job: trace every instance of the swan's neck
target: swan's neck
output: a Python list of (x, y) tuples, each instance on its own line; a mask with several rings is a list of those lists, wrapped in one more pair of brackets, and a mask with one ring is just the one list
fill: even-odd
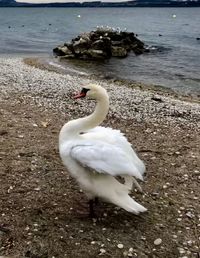
[(100, 97), (97, 101), (97, 103), (94, 112), (88, 116), (84, 117), (85, 118), (80, 118), (76, 120), (73, 120), (65, 124), (62, 128), (60, 134), (60, 141), (63, 141), (75, 137), (81, 133), (82, 132), (86, 132), (102, 123), (106, 116), (108, 112), (109, 106), (109, 99), (107, 94)]

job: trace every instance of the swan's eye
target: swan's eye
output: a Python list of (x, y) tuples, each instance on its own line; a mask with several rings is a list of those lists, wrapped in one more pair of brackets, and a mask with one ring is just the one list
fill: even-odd
[(85, 96), (90, 89), (84, 88), (82, 88), (81, 93), (85, 94)]

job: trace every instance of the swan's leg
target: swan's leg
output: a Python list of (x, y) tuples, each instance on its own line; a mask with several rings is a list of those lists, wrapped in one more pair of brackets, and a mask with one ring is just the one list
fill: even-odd
[(94, 201), (96, 206), (97, 205), (99, 204), (99, 198), (97, 197), (95, 197)]
[(95, 217), (94, 206), (94, 200), (92, 199), (90, 200), (89, 201), (89, 215), (92, 219), (93, 218)]
[(97, 197), (93, 198), (95, 199), (90, 199), (89, 202), (89, 214), (91, 218), (92, 218), (96, 217), (94, 209), (94, 204), (97, 205), (99, 204), (99, 198)]
[(133, 185), (134, 183), (136, 187), (141, 194), (143, 191), (141, 187), (135, 178), (131, 176), (124, 175), (123, 177), (125, 181), (124, 183), (128, 188), (129, 186), (129, 190), (131, 191), (133, 187)]

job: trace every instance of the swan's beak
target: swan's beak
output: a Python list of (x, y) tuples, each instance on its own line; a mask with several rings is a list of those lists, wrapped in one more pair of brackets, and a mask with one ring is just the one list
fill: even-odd
[(86, 96), (86, 93), (82, 92), (79, 93), (73, 97), (75, 99), (82, 98)]

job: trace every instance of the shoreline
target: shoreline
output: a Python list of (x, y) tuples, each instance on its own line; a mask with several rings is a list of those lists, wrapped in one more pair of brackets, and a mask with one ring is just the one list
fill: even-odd
[[(46, 103), (53, 102), (56, 108), (58, 99), (62, 104), (64, 100), (62, 95), (67, 95), (66, 100), (71, 107), (74, 101), (69, 96), (69, 90), (72, 94), (83, 86), (89, 83), (95, 83), (100, 84), (107, 89), (111, 96), (111, 104), (110, 113), (115, 113), (118, 117), (122, 117), (139, 120), (143, 119), (147, 121), (165, 120), (169, 123), (180, 122), (187, 120), (198, 123), (200, 110), (199, 102), (195, 99), (183, 97), (173, 93), (163, 90), (157, 89), (155, 85), (153, 88), (140, 83), (131, 83), (131, 86), (120, 81), (99, 80), (86, 76), (62, 73), (54, 67), (40, 63), (37, 59), (28, 59), (18, 58), (4, 59), (0, 59), (0, 65), (3, 70), (5, 78), (6, 78), (8, 71), (2, 66), (6, 66), (9, 70), (11, 78), (15, 78), (15, 91), (30, 93), (39, 97)], [(89, 111), (92, 111), (92, 105), (89, 105)], [(18, 67), (19, 71), (16, 71), (15, 66)], [(9, 77), (6, 84), (7, 86), (9, 83)], [(4, 87), (4, 89), (9, 91), (9, 88)], [(82, 109), (87, 111), (87, 106)], [(27, 82), (23, 85), (23, 79)], [(64, 109), (59, 104), (59, 108)], [(55, 86), (52, 82), (55, 81)]]
[[(75, 66), (70, 68), (73, 71), (69, 71), (57, 63), (51, 64), (50, 57), (44, 59), (43, 57), (25, 57), (23, 59), (25, 63), (26, 64), (40, 69), (45, 70), (56, 72), (59, 74), (69, 74), (73, 76), (80, 76), (84, 78), (88, 78), (91, 80), (93, 80), (101, 82), (102, 81), (107, 84), (112, 83), (116, 84), (118, 86), (124, 86), (126, 87), (138, 89), (144, 91), (149, 91), (161, 94), (162, 95), (170, 96), (175, 98), (178, 99), (187, 101), (192, 102), (200, 103), (200, 97), (199, 95), (195, 96), (188, 93), (178, 92), (172, 89), (165, 86), (159, 85), (148, 84), (146, 83), (116, 78), (106, 78), (103, 75), (87, 74), (84, 72), (78, 70)], [(54, 60), (52, 56), (52, 61)]]
[[(199, 203), (200, 161), (199, 157), (200, 139), (200, 105), (194, 102), (177, 99), (170, 95), (154, 91), (128, 87), (112, 82), (103, 80), (99, 81), (81, 76), (60, 73), (53, 71), (44, 70), (25, 64), (22, 58), (8, 59), (0, 58), (0, 138), (1, 142), (0, 159), (0, 256), (10, 256), (14, 258), (41, 257), (54, 257), (58, 258), (69, 257), (85, 258), (102, 256), (119, 258), (136, 257), (147, 258), (152, 257), (167, 258), (184, 257), (193, 258), (199, 255), (200, 216)], [(140, 182), (144, 192), (141, 194), (134, 190), (130, 195), (147, 208), (148, 212), (139, 216), (135, 216), (102, 201), (95, 209), (98, 217), (92, 221), (88, 216), (87, 199), (61, 163), (58, 151), (58, 138), (59, 132), (64, 123), (70, 120), (85, 116), (93, 111), (94, 105), (93, 101), (75, 100), (71, 97), (84, 86), (91, 82), (100, 84), (106, 88), (110, 96), (110, 111), (102, 125), (121, 130), (126, 136), (146, 165), (147, 169), (144, 182)], [(119, 243), (123, 245), (122, 249), (118, 248)], [(160, 244), (156, 245), (157, 239)]]

